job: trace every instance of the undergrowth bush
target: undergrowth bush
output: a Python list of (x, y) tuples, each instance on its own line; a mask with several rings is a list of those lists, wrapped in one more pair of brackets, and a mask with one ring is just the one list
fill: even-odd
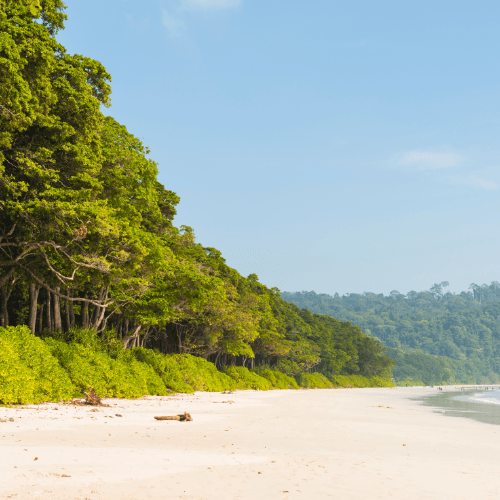
[(300, 373), (302, 371), (299, 365), (294, 361), (286, 359), (282, 359), (275, 365), (274, 369), (285, 374), (289, 376), (293, 376)]
[(300, 389), (295, 379), (279, 371), (270, 369), (271, 368), (264, 366), (259, 367), (254, 367), (251, 371), (269, 381), (274, 389)]
[(390, 379), (386, 379), (379, 377), (375, 376), (370, 378), (371, 383), (371, 387), (395, 387), (395, 385)]
[(295, 380), (300, 387), (309, 388), (329, 388), (334, 386), (331, 381), (324, 375), (320, 373), (314, 373), (302, 372), (294, 376)]
[(214, 364), (202, 358), (193, 356), (189, 354), (178, 354), (166, 356), (155, 350), (138, 347), (131, 350), (136, 359), (151, 366), (160, 377), (166, 387), (175, 392), (191, 393), (195, 391), (203, 391), (214, 392), (235, 389), (236, 385), (233, 379), (224, 373), (218, 371)]
[(45, 341), (53, 355), (68, 374), (74, 387), (74, 391), (80, 395), (91, 386), (102, 397), (140, 398), (144, 395), (165, 395), (167, 391), (160, 378), (151, 367), (146, 364), (137, 362), (131, 355), (128, 360), (124, 356), (114, 359), (108, 353), (96, 350), (93, 344), (86, 345), (75, 342), (68, 343), (48, 337)]
[(425, 385), (422, 381), (418, 381), (411, 379), (413, 378), (408, 378), (404, 380), (398, 380), (396, 381), (396, 385), (402, 387), (422, 386), (426, 386)]
[(335, 387), (354, 387), (358, 388), (369, 387), (394, 387), (394, 383), (389, 379), (384, 379), (380, 377), (373, 377), (369, 378), (361, 375), (331, 375), (329, 378)]
[[(205, 359), (187, 354), (164, 355), (157, 351), (140, 347), (125, 351), (120, 341), (116, 339), (112, 331), (99, 336), (94, 330), (75, 329), (66, 334), (48, 332), (43, 339), (33, 336), (26, 326), (0, 328), (0, 403), (7, 404), (66, 400), (82, 395), (90, 386), (102, 397), (140, 398), (144, 395), (165, 395), (170, 391), (188, 393), (196, 391), (209, 391), (214, 392), (238, 389), (254, 389), (258, 390), (345, 387), (382, 387), (395, 386), (391, 381), (377, 377), (367, 378), (360, 375), (331, 375), (329, 379), (321, 373), (296, 372), (296, 367), (291, 363), (284, 362), (274, 369), (264, 366), (249, 369), (235, 366), (228, 367), (222, 372)], [(408, 380), (407, 384), (416, 385), (420, 383)]]
[(270, 381), (260, 376), (256, 373), (244, 367), (230, 366), (225, 369), (225, 373), (235, 381), (236, 385), (236, 389), (270, 390), (273, 387)]
[(67, 374), (60, 366), (57, 360), (52, 356), (49, 348), (43, 340), (32, 335), (29, 329), (25, 326), (0, 328), (0, 402), (5, 404), (14, 403), (35, 403), (47, 401), (71, 400), (73, 389), (71, 382)]

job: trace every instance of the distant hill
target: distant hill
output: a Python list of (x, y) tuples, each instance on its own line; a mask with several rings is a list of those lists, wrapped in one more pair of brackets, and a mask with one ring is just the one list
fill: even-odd
[(392, 371), (396, 380), (410, 379), (419, 380), (430, 385), (454, 380), (460, 383), (500, 383), (500, 284), (494, 281), (489, 285), (471, 285), (470, 290), (457, 294), (445, 291), (449, 283), (434, 284), (428, 291), (417, 292), (412, 291), (405, 295), (393, 290), (389, 295), (366, 292), (362, 294), (330, 295), (311, 292), (282, 292), (281, 296), (287, 301), (318, 314), (333, 316), (342, 321), (348, 321), (360, 327), (365, 333), (378, 338), (388, 347), (388, 355), (399, 363)]

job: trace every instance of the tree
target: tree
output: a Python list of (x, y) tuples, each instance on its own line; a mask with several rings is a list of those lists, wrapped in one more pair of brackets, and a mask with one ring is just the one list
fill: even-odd
[(0, 286), (4, 286), (15, 272), (23, 273), (38, 284), (50, 288), (51, 293), (57, 293), (54, 288), (66, 278), (73, 281), (77, 268), (100, 269), (102, 264), (92, 251), (80, 253), (78, 262), (67, 252), (70, 246), (77, 247), (92, 229), (93, 222), (102, 217), (103, 206), (95, 203), (93, 192), (101, 188), (95, 178), (100, 166), (100, 153), (98, 131), (102, 123), (101, 104), (107, 105), (109, 101), (109, 76), (100, 63), (80, 56), (69, 56), (53, 36), (64, 25), (63, 3), (57, 0), (46, 0), (33, 15), (34, 2), (5, 2), (0, 19), (2, 42), (0, 52), (0, 100), (2, 104), (0, 120), (0, 247), (2, 254), (0, 265)]

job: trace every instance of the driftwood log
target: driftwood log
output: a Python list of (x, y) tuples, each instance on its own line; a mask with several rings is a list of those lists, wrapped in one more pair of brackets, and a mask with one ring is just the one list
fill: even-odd
[(155, 416), (154, 418), (157, 420), (167, 420), (186, 421), (192, 421), (193, 419), (189, 413), (186, 412), (183, 414), (172, 416)]

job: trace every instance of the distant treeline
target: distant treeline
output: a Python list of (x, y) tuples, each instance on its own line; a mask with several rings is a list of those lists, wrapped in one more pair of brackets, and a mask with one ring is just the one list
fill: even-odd
[(409, 377), (429, 384), (440, 383), (445, 380), (475, 383), (500, 383), (500, 284), (495, 281), (488, 285), (471, 285), (469, 290), (458, 294), (447, 291), (448, 283), (435, 284), (430, 290), (421, 292), (412, 291), (405, 295), (393, 290), (389, 295), (371, 293), (338, 295), (317, 294), (313, 292), (282, 293), (283, 298), (301, 308), (306, 308), (316, 313), (331, 316), (358, 326), (369, 335), (380, 339), (388, 348), (388, 355), (397, 361), (397, 366), (393, 369), (394, 379), (401, 380)]

